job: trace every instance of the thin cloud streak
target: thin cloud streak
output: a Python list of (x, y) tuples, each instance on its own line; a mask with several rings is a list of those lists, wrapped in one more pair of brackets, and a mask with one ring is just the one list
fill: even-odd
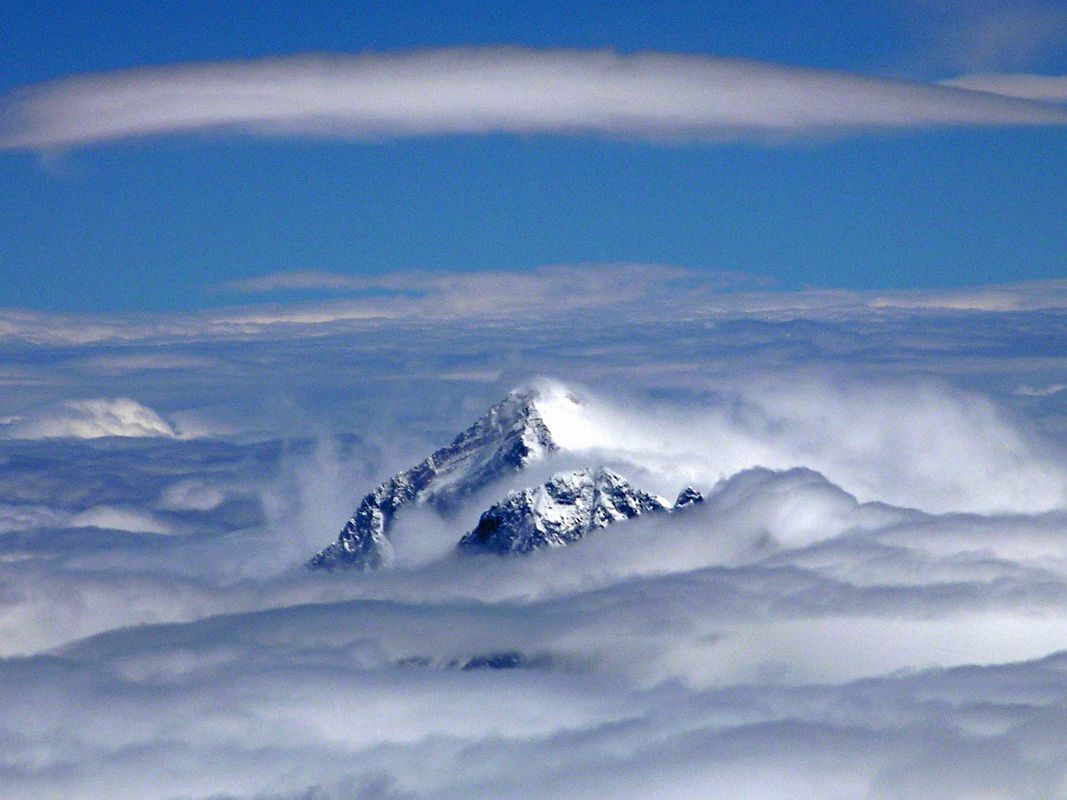
[(948, 289), (864, 291), (840, 289), (779, 290), (757, 277), (668, 265), (624, 264), (551, 265), (525, 271), (513, 270), (454, 273), (423, 271), (398, 271), (372, 275), (349, 275), (325, 272), (274, 273), (208, 287), (210, 293), (261, 295), (276, 291), (332, 291), (337, 298), (312, 302), (238, 305), (193, 312), (128, 315), (85, 315), (0, 309), (0, 341), (83, 345), (104, 342), (243, 339), (285, 332), (295, 336), (317, 336), (352, 328), (368, 329), (391, 325), (453, 322), (515, 324), (571, 319), (576, 314), (598, 315), (608, 312), (633, 321), (733, 318), (737, 317), (827, 319), (857, 315), (935, 311), (998, 313), (1067, 309), (1067, 280), (1052, 280)]
[(1067, 76), (1040, 75), (1020, 73), (1021, 74), (980, 74), (966, 75), (940, 82), (944, 85), (984, 92), (1051, 103), (1067, 103)]
[(469, 48), (352, 56), (310, 55), (253, 61), (188, 64), (73, 77), (18, 90), (0, 102), (0, 149), (48, 151), (128, 138), (207, 131), (235, 131), (258, 135), (309, 135), (352, 139), (459, 134), (590, 134), (658, 141), (684, 140), (731, 141), (750, 139), (773, 141), (820, 134), (948, 126), (1067, 125), (1067, 110), (1030, 100), (997, 96), (962, 88), (733, 59), (663, 53), (624, 55), (606, 51)]
[(221, 283), (208, 289), (209, 293), (265, 293), (279, 291), (348, 291), (375, 288), (374, 281), (365, 276), (353, 276), (318, 270), (296, 270), (287, 272), (279, 272)]

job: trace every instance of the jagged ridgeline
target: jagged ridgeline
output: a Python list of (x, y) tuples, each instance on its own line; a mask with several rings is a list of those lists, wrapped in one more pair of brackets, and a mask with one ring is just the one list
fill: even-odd
[(630, 519), (646, 513), (670, 512), (702, 500), (700, 493), (690, 487), (684, 489), (673, 508), (664, 498), (634, 487), (614, 471), (603, 467), (556, 474), (540, 487), (513, 492), (483, 514), (476, 528), (461, 539), (458, 546), (460, 552), (527, 553), (540, 548), (565, 546), (614, 522)]
[[(560, 449), (537, 406), (545, 397), (540, 389), (515, 390), (451, 442), (415, 466), (390, 478), (364, 497), (334, 543), (323, 549), (308, 562), (309, 568), (336, 568), (375, 569), (389, 563), (394, 557), (389, 532), (396, 516), (406, 505), (427, 505), (446, 516), (468, 498)], [(512, 493), (484, 513), (476, 529), (460, 539), (459, 552), (525, 553), (540, 548), (566, 545), (610, 523), (648, 512), (673, 510), (661, 497), (636, 489), (611, 470), (601, 467), (557, 474), (545, 485)], [(700, 493), (687, 486), (673, 509), (701, 501)], [(580, 403), (573, 395), (565, 394), (565, 402)]]

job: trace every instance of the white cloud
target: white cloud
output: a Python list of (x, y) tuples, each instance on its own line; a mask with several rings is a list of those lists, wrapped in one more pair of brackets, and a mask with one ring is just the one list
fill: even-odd
[(1042, 386), (1019, 385), (1014, 392), (1017, 395), (1027, 397), (1050, 397), (1059, 393), (1067, 389), (1067, 385), (1059, 383)]
[[(390, 318), (329, 323), (331, 305), (95, 319), (11, 313), (19, 334), (4, 344), (22, 382), (0, 388), (5, 416), (31, 417), (66, 397), (137, 396), (179, 435), (189, 414), (206, 422), (203, 438), (0, 439), (0, 781), (3, 798), (236, 798), (261, 800), (405, 798), (757, 797), (874, 800), (993, 797), (1047, 800), (1067, 785), (1065, 657), (1067, 608), (1064, 405), (1062, 344), (1065, 322), (1058, 283), (919, 293), (775, 292), (744, 283), (723, 284), (668, 267), (611, 271), (571, 268), (516, 277), (425, 277), (425, 296), (398, 300)], [(552, 373), (586, 401), (553, 408), (572, 461), (609, 458), (639, 485), (665, 492), (694, 481), (709, 499), (685, 513), (618, 524), (567, 548), (516, 559), (451, 557), (452, 545), (487, 497), (450, 519), (414, 514), (397, 525), (398, 568), (375, 574), (309, 574), (299, 563), (334, 535), (364, 491), (446, 441), (517, 382)], [(518, 652), (528, 659), (518, 669), (461, 669), (471, 657)], [(461, 306), (465, 290), (499, 296), (508, 313)], [(506, 305), (508, 292), (531, 288), (529, 309)], [(550, 295), (589, 292), (554, 314)], [(171, 358), (167, 369), (142, 369), (157, 347)], [(1022, 385), (1044, 394), (1040, 403), (1015, 392)], [(457, 305), (434, 317), (439, 298)], [(235, 432), (217, 435), (220, 414)]]
[[(581, 406), (561, 399), (547, 404), (543, 415), (550, 428), (561, 431), (561, 444), (577, 450), (593, 450), (610, 459), (626, 460), (669, 477), (655, 488), (662, 492), (677, 491), (685, 482), (702, 482), (704, 486), (744, 469), (759, 466), (783, 469), (799, 466), (811, 467), (865, 500), (879, 500), (931, 511), (1043, 511), (1067, 505), (1067, 478), (1062, 461), (1017, 427), (989, 400), (931, 381), (854, 381), (840, 375), (748, 375), (743, 380), (721, 379), (713, 388), (726, 395), (720, 402), (677, 409), (629, 400), (617, 404), (583, 393)], [(802, 525), (803, 511), (792, 511), (792, 516)]]
[(0, 148), (49, 150), (137, 136), (228, 130), (264, 135), (293, 134), (369, 139), (393, 136), (508, 133), (598, 134), (664, 140), (680, 137), (716, 141), (747, 138), (778, 139), (822, 133), (858, 132), (867, 129), (980, 125), (1065, 125), (1067, 111), (1036, 102), (988, 95), (959, 88), (732, 59), (660, 53), (621, 55), (608, 51), (467, 49), (353, 56), (312, 56), (147, 68), (69, 78), (21, 90), (9, 96), (0, 109)]
[(156, 412), (129, 398), (100, 399), (68, 400), (23, 416), (0, 428), (0, 434), (10, 438), (28, 439), (73, 438), (86, 439), (112, 436), (127, 437), (157, 437), (178, 438), (178, 432)]
[(226, 496), (223, 490), (199, 480), (182, 480), (170, 485), (163, 491), (160, 502), (162, 508), (170, 510), (189, 510), (208, 511), (216, 508), (224, 502)]
[[(1002, 659), (1055, 642), (1063, 605), (1012, 609), (1007, 581), (999, 583), (1000, 611), (991, 613), (980, 583), (947, 582), (918, 564), (926, 585), (908, 590), (895, 576), (879, 579), (878, 549), (842, 540), (820, 560), (829, 565), (865, 565), (873, 584), (865, 591), (794, 568), (693, 571), (572, 591), (550, 601), (454, 602), (437, 575), (419, 575), (420, 600), (401, 602), (384, 597), (406, 577), (396, 573), (365, 588), (368, 600), (299, 605), (172, 626), (123, 629), (35, 659), (0, 661), (0, 701), (10, 712), (0, 723), (5, 746), (0, 781), (7, 797), (173, 797), (175, 786), (187, 797), (374, 796), (368, 786), (410, 797), (690, 797), (695, 787), (705, 796), (843, 797), (882, 800), (892, 797), (991, 796), (1045, 798), (1066, 773), (1061, 706), (1067, 695), (1063, 656), (998, 666), (903, 672), (842, 683), (847, 674), (948, 657), (971, 659), (980, 646)], [(447, 665), (449, 658), (518, 643), (557, 658), (527, 669), (464, 671)], [(541, 574), (594, 569), (598, 559), (624, 554), (636, 539), (620, 530), (622, 541), (600, 536), (598, 550), (549, 553)], [(455, 577), (455, 587), (482, 580), (536, 579), (536, 558), (506, 565), (481, 565)], [(351, 592), (360, 582), (329, 580), (323, 591)], [(811, 669), (807, 682), (789, 681), (789, 663)], [(715, 681), (693, 680), (709, 669), (718, 671)], [(916, 531), (915, 540), (937, 538), (937, 531)], [(836, 670), (835, 681), (811, 682)]]
[[(436, 325), (450, 321), (513, 325), (552, 322), (573, 325), (577, 314), (600, 315), (610, 310), (612, 319), (657, 322), (737, 318), (837, 320), (869, 318), (871, 309), (905, 312), (909, 310), (999, 312), (1067, 309), (1067, 280), (1034, 281), (949, 289), (869, 291), (830, 289), (774, 290), (765, 280), (741, 274), (654, 264), (605, 264), (551, 265), (528, 270), (452, 272), (398, 271), (372, 275), (277, 273), (211, 287), (212, 291), (258, 294), (301, 285), (356, 295), (320, 302), (226, 307), (194, 312), (177, 312), (128, 316), (100, 314), (82, 315), (0, 309), (0, 339), (42, 345), (124, 344), (198, 340), (230, 341), (266, 337), (313, 337), (406, 324)], [(112, 373), (147, 369), (144, 354), (117, 353), (86, 362)], [(158, 371), (218, 367), (217, 357), (163, 357)]]
[(80, 512), (72, 516), (67, 525), (73, 527), (92, 527), (113, 530), (144, 533), (169, 534), (173, 532), (171, 526), (160, 520), (150, 513), (136, 509), (100, 505)]
[(1025, 74), (997, 74), (991, 73), (967, 75), (948, 80), (940, 81), (942, 85), (953, 86), (976, 91), (989, 92), (1006, 96), (1024, 98), (1053, 103), (1067, 103), (1067, 76), (1056, 76)]

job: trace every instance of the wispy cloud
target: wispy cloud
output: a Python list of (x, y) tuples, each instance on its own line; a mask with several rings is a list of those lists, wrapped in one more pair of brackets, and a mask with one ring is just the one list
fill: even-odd
[(373, 277), (348, 275), (325, 271), (309, 270), (294, 270), (296, 271), (279, 272), (221, 283), (209, 288), (209, 293), (267, 293), (279, 291), (360, 291), (372, 288), (380, 288), (380, 282), (376, 282)]
[(1014, 392), (1017, 396), (1040, 398), (1050, 397), (1066, 390), (1067, 390), (1067, 385), (1059, 383), (1042, 386), (1019, 385)]
[(1067, 76), (1054, 76), (1030, 74), (1002, 74), (991, 73), (966, 75), (943, 81), (942, 85), (998, 94), (1011, 97), (1023, 98), (1054, 103), (1067, 103)]
[(122, 437), (155, 437), (178, 438), (179, 435), (171, 425), (154, 411), (129, 398), (69, 400), (48, 408), (39, 409), (25, 417), (13, 418), (5, 423), (0, 422), (0, 438), (40, 439), (69, 437), (82, 439), (117, 436)]
[(935, 126), (1066, 125), (1067, 111), (1030, 100), (989, 96), (962, 88), (731, 59), (664, 53), (622, 55), (607, 51), (470, 48), (389, 54), (304, 56), (254, 61), (188, 64), (73, 77), (23, 89), (7, 97), (0, 106), (0, 148), (47, 151), (127, 138), (204, 131), (327, 136), (363, 139), (399, 136), (506, 133), (592, 134), (657, 140), (686, 139), (725, 141), (752, 138), (774, 140), (817, 134)]
[[(637, 304), (649, 315), (661, 309), (714, 312), (804, 310), (853, 308), (948, 309), (982, 311), (1013, 311), (1067, 307), (1067, 281), (1049, 280), (931, 290), (862, 291), (825, 289), (777, 290), (772, 281), (741, 273), (690, 269), (669, 264), (606, 264), (552, 265), (525, 271), (477, 271), (463, 272), (397, 271), (372, 275), (353, 275), (312, 271), (279, 272), (210, 286), (210, 293), (261, 294), (289, 290), (325, 290), (353, 294), (384, 292), (364, 305), (368, 313), (375, 308), (381, 317), (426, 316), (475, 317), (537, 314)], [(351, 310), (360, 306), (358, 301), (334, 306)]]
[(919, 45), (903, 59), (900, 66), (910, 71), (916, 68), (976, 72), (988, 72), (1029, 69), (1041, 64), (1050, 56), (1056, 56), (1067, 42), (1067, 8), (1056, 0), (904, 0), (899, 4), (906, 20), (906, 35)]
[(1024, 311), (1067, 308), (1067, 281), (1050, 280), (970, 287), (959, 287), (941, 290), (899, 290), (882, 293), (874, 293), (869, 296), (869, 306), (877, 308), (903, 308), (947, 309), (996, 312)]
[[(319, 301), (240, 305), (195, 312), (128, 315), (82, 315), (0, 309), (0, 340), (56, 344), (250, 338), (284, 330), (295, 336), (317, 336), (352, 328), (459, 321), (515, 325), (610, 313), (620, 319), (650, 321), (738, 317), (830, 319), (845, 315), (923, 311), (1006, 312), (1067, 309), (1067, 281), (1056, 280), (946, 289), (866, 291), (835, 289), (783, 290), (756, 276), (670, 266), (664, 264), (606, 264), (552, 265), (529, 270), (473, 271), (469, 272), (397, 271), (370, 276), (306, 271), (275, 273), (209, 286), (209, 293), (269, 297), (272, 292), (302, 290), (333, 292), (337, 297)], [(123, 355), (126, 368), (144, 369), (143, 361)], [(154, 368), (170, 368), (172, 362), (163, 358)], [(113, 372), (113, 365), (99, 365)]]
[(328, 291), (344, 294), (378, 294), (368, 305), (386, 316), (404, 315), (417, 308), (416, 313), (470, 316), (522, 313), (524, 309), (569, 310), (619, 305), (637, 301), (658, 302), (682, 288), (722, 293), (744, 289), (767, 288), (773, 282), (740, 273), (710, 270), (694, 270), (664, 264), (611, 263), (607, 264), (567, 264), (549, 265), (529, 270), (499, 270), (458, 272), (403, 270), (374, 274), (344, 274), (316, 271), (279, 272), (226, 282), (208, 288), (210, 293), (265, 294), (282, 291)]
[(1030, 62), (1061, 46), (1067, 39), (1067, 11), (1060, 2), (976, 2), (966, 1), (948, 4), (953, 11), (951, 32), (946, 48), (957, 63), (965, 68), (1007, 67)]

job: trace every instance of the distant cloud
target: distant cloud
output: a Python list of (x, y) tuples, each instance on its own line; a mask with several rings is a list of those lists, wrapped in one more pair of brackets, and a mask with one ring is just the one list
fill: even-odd
[(146, 533), (167, 534), (173, 533), (171, 527), (149, 513), (137, 509), (123, 508), (102, 505), (93, 507), (74, 515), (68, 524), (72, 527), (92, 527), (111, 530)]
[(370, 287), (374, 280), (365, 276), (353, 276), (324, 271), (300, 270), (301, 271), (280, 272), (222, 283), (210, 288), (210, 292), (264, 293), (288, 290), (362, 290)]
[[(523, 271), (482, 271), (458, 272), (396, 271), (369, 276), (305, 271), (275, 273), (218, 284), (208, 290), (213, 293), (265, 294), (282, 290), (330, 290), (343, 293), (385, 292), (385, 297), (377, 297), (365, 309), (383, 317), (416, 315), (469, 316), (539, 313), (639, 303), (649, 312), (668, 302), (676, 312), (680, 307), (719, 311), (734, 310), (756, 311), (817, 309), (830, 307), (933, 308), (985, 311), (1031, 310), (1041, 308), (1067, 308), (1067, 281), (1050, 280), (936, 290), (894, 290), (875, 292), (824, 289), (774, 290), (772, 281), (739, 273), (699, 270), (661, 264), (559, 264)], [(355, 307), (337, 306), (339, 318)], [(294, 318), (301, 317), (300, 307), (293, 307)]]
[(508, 133), (592, 134), (653, 140), (690, 139), (721, 141), (756, 138), (774, 141), (815, 134), (936, 126), (1067, 125), (1067, 111), (1030, 100), (996, 97), (961, 88), (732, 59), (665, 53), (621, 55), (608, 51), (467, 48), (390, 54), (301, 56), (253, 61), (189, 64), (72, 77), (21, 89), (0, 102), (0, 148), (48, 151), (134, 137), (210, 131), (234, 131), (262, 135), (308, 135), (363, 139), (397, 136)]
[(1067, 76), (1052, 76), (1028, 74), (974, 74), (943, 81), (942, 85), (998, 94), (1011, 97), (1023, 98), (1052, 103), (1067, 103)]
[[(289, 290), (326, 290), (337, 294), (335, 298), (310, 302), (238, 305), (193, 312), (131, 315), (77, 315), (0, 308), (0, 340), (79, 345), (107, 342), (156, 342), (183, 339), (253, 338), (280, 329), (294, 336), (316, 336), (348, 328), (374, 327), (390, 322), (482, 321), (515, 324), (570, 318), (577, 314), (615, 314), (630, 320), (709, 319), (741, 315), (770, 318), (784, 315), (823, 320), (845, 314), (865, 314), (870, 310), (1008, 312), (1067, 308), (1067, 279), (947, 289), (867, 291), (839, 289), (780, 290), (761, 277), (668, 265), (624, 264), (560, 264), (525, 270), (452, 272), (398, 271), (369, 275), (310, 272), (274, 273), (210, 286), (209, 293), (260, 295)], [(81, 362), (111, 373), (132, 369), (149, 370), (140, 351)], [(174, 356), (161, 356), (157, 371), (196, 366), (209, 369), (214, 362), (197, 355), (191, 364)]]
[(1031, 68), (1048, 57), (1057, 55), (1067, 43), (1067, 8), (1056, 0), (906, 0), (901, 4), (910, 20), (909, 37), (921, 42), (918, 51), (910, 54), (909, 65), (913, 69), (917, 64), (935, 68), (985, 72)]
[(968, 0), (954, 17), (957, 22), (950, 48), (958, 63), (965, 67), (984, 67), (1025, 63), (1061, 46), (1067, 39), (1067, 9), (1059, 2), (976, 3)]
[(1019, 396), (1040, 398), (1050, 397), (1066, 390), (1067, 390), (1067, 385), (1059, 383), (1042, 386), (1019, 385), (1013, 393)]
[(99, 373), (119, 373), (145, 371), (176, 370), (198, 368), (211, 368), (217, 364), (209, 358), (199, 357), (178, 356), (162, 353), (132, 353), (119, 355), (96, 356), (85, 359), (81, 364), (82, 368), (88, 371)]
[(209, 288), (210, 293), (262, 294), (288, 290), (325, 290), (351, 294), (378, 293), (367, 309), (376, 311), (378, 316), (403, 316), (411, 313), (454, 316), (478, 316), (521, 313), (534, 308), (536, 313), (618, 305), (637, 301), (656, 302), (684, 287), (716, 292), (768, 287), (770, 281), (738, 273), (709, 270), (692, 270), (664, 264), (621, 263), (617, 264), (568, 264), (550, 265), (528, 270), (496, 270), (457, 272), (405, 270), (374, 274), (343, 274), (313, 271), (281, 272), (223, 283)]
[(868, 304), (874, 308), (935, 309), (1001, 312), (1067, 308), (1067, 281), (1051, 280), (937, 290), (900, 290), (874, 294)]
[(127, 437), (155, 437), (178, 438), (178, 434), (172, 426), (153, 410), (127, 398), (64, 401), (21, 417), (11, 418), (6, 425), (0, 425), (0, 438), (31, 439), (70, 438), (86, 439), (112, 436)]

